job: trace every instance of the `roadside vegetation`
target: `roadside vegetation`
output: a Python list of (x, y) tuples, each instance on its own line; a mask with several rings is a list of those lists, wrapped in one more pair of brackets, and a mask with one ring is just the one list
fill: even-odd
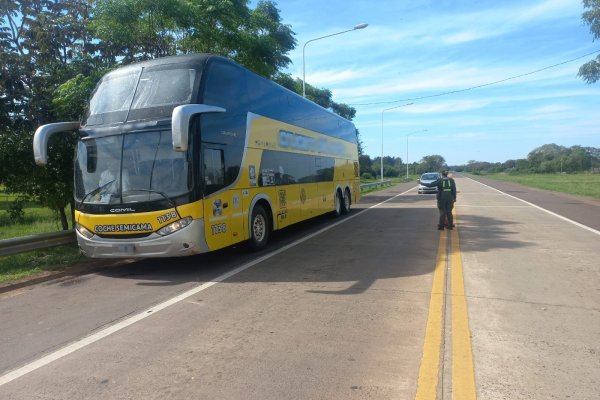
[[(0, 240), (59, 231), (62, 227), (57, 212), (31, 201), (24, 200), (14, 195), (5, 194), (3, 187), (0, 186)], [(86, 259), (80, 254), (76, 245), (70, 245), (0, 257), (0, 284), (16, 281), (22, 278), (46, 272), (65, 269), (75, 263)]]
[(591, 174), (587, 173), (577, 174), (519, 174), (495, 173), (491, 174), (476, 174), (486, 178), (516, 183), (529, 187), (559, 192), (576, 195), (591, 197), (596, 199), (600, 199), (600, 174)]
[(0, 257), (0, 285), (3, 284), (16, 281), (23, 278), (58, 270), (63, 270), (78, 262), (89, 262), (80, 254), (77, 245), (72, 245), (68, 246), (60, 246), (48, 249), (18, 254), (10, 256)]

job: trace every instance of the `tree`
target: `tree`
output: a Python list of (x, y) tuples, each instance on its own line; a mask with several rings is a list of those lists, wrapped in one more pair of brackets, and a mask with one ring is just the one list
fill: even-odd
[[(590, 26), (590, 30), (593, 36), (593, 40), (600, 39), (600, 0), (583, 0), (583, 5), (585, 10), (582, 16), (583, 22)], [(591, 60), (581, 66), (579, 70), (578, 75), (589, 84), (594, 83), (600, 79), (600, 54), (593, 60)]]
[(366, 178), (372, 179), (374, 176), (371, 170), (373, 162), (370, 157), (369, 155), (359, 155), (359, 161), (361, 176), (362, 178), (363, 174)]
[(55, 88), (61, 83), (80, 72), (89, 71), (93, 66), (93, 54), (96, 48), (86, 28), (90, 13), (91, 0), (20, 0), (15, 2), (0, 1), (0, 105), (0, 150), (3, 162), (0, 179), (6, 187), (7, 191), (33, 198), (42, 204), (55, 210), (59, 216), (64, 229), (69, 229), (65, 209), (72, 200), (72, 159), (74, 138), (66, 136), (49, 142), (53, 152), (57, 154), (45, 169), (35, 166), (31, 148), (33, 132), (36, 127), (56, 119), (52, 99)]
[[(306, 93), (306, 97), (310, 100), (350, 121), (356, 116), (356, 109), (346, 104), (333, 102), (333, 100), (331, 91), (327, 89), (319, 89), (309, 84), (305, 84)], [(302, 80), (298, 78), (295, 79), (289, 74), (278, 72), (273, 78), (274, 81), (280, 85), (298, 94), (302, 94)], [(363, 155), (363, 146), (360, 136), (360, 132), (356, 129), (357, 138), (358, 154)], [(363, 172), (367, 170), (361, 169)]]
[(274, 2), (266, 0), (260, 0), (254, 10), (249, 9), (246, 0), (199, 0), (195, 1), (179, 0), (98, 0), (96, 15), (91, 25), (97, 36), (101, 39), (106, 60), (113, 63), (121, 57), (125, 63), (190, 52), (218, 54), (230, 58), (263, 76), (271, 78), (281, 69), (286, 67), (292, 62), (286, 54), (296, 46), (295, 34), (288, 25), (284, 25)]
[(420, 161), (419, 166), (419, 170), (421, 173), (433, 171), (440, 171), (446, 166), (446, 162), (444, 158), (440, 155), (430, 155), (423, 157)]

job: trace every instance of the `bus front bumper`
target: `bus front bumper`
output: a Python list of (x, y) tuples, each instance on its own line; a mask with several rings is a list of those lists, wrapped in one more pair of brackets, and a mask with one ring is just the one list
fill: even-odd
[(134, 239), (123, 237), (123, 239), (114, 239), (102, 238), (96, 235), (89, 239), (83, 236), (76, 230), (78, 243), (80, 249), (85, 256), (93, 258), (135, 258), (158, 257), (176, 257), (204, 253), (209, 251), (206, 242), (204, 234), (204, 219), (193, 220), (191, 224), (167, 236), (161, 236), (155, 233), (147, 237)]

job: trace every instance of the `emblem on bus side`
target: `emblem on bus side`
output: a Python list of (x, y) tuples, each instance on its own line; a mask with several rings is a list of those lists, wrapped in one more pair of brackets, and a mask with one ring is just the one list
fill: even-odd
[(287, 205), (287, 198), (286, 191), (284, 190), (280, 190), (279, 193), (279, 204), (280, 208), (285, 208)]
[(213, 201), (213, 216), (221, 216), (222, 214), (222, 203), (221, 199), (217, 199)]

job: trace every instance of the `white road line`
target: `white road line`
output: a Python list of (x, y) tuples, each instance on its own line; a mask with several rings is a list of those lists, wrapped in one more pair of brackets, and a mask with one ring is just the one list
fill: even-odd
[(152, 315), (192, 296), (245, 270), (292, 248), (341, 224), (349, 221), (365, 212), (378, 207), (402, 195), (406, 194), (410, 190), (399, 194), (321, 229), (261, 257), (239, 267), (217, 277), (212, 280), (180, 294), (164, 302), (151, 307), (133, 316), (76, 341), (58, 350), (40, 358), (19, 368), (0, 376), (0, 387), (10, 382), (66, 356), (71, 354), (106, 337), (130, 326)]
[(489, 188), (511, 198), (515, 199), (537, 209), (547, 213), (553, 216), (570, 223), (581, 228), (591, 232), (597, 235), (600, 235), (600, 231), (567, 218), (551, 211), (519, 198), (515, 196), (508, 194), (497, 189), (468, 177), (463, 177), (472, 180), (472, 181)]
[(520, 205), (512, 206), (502, 205), (498, 206), (494, 205), (479, 205), (465, 204), (459, 203), (454, 205), (457, 207), (470, 208), (528, 208), (528, 206), (526, 205)]

